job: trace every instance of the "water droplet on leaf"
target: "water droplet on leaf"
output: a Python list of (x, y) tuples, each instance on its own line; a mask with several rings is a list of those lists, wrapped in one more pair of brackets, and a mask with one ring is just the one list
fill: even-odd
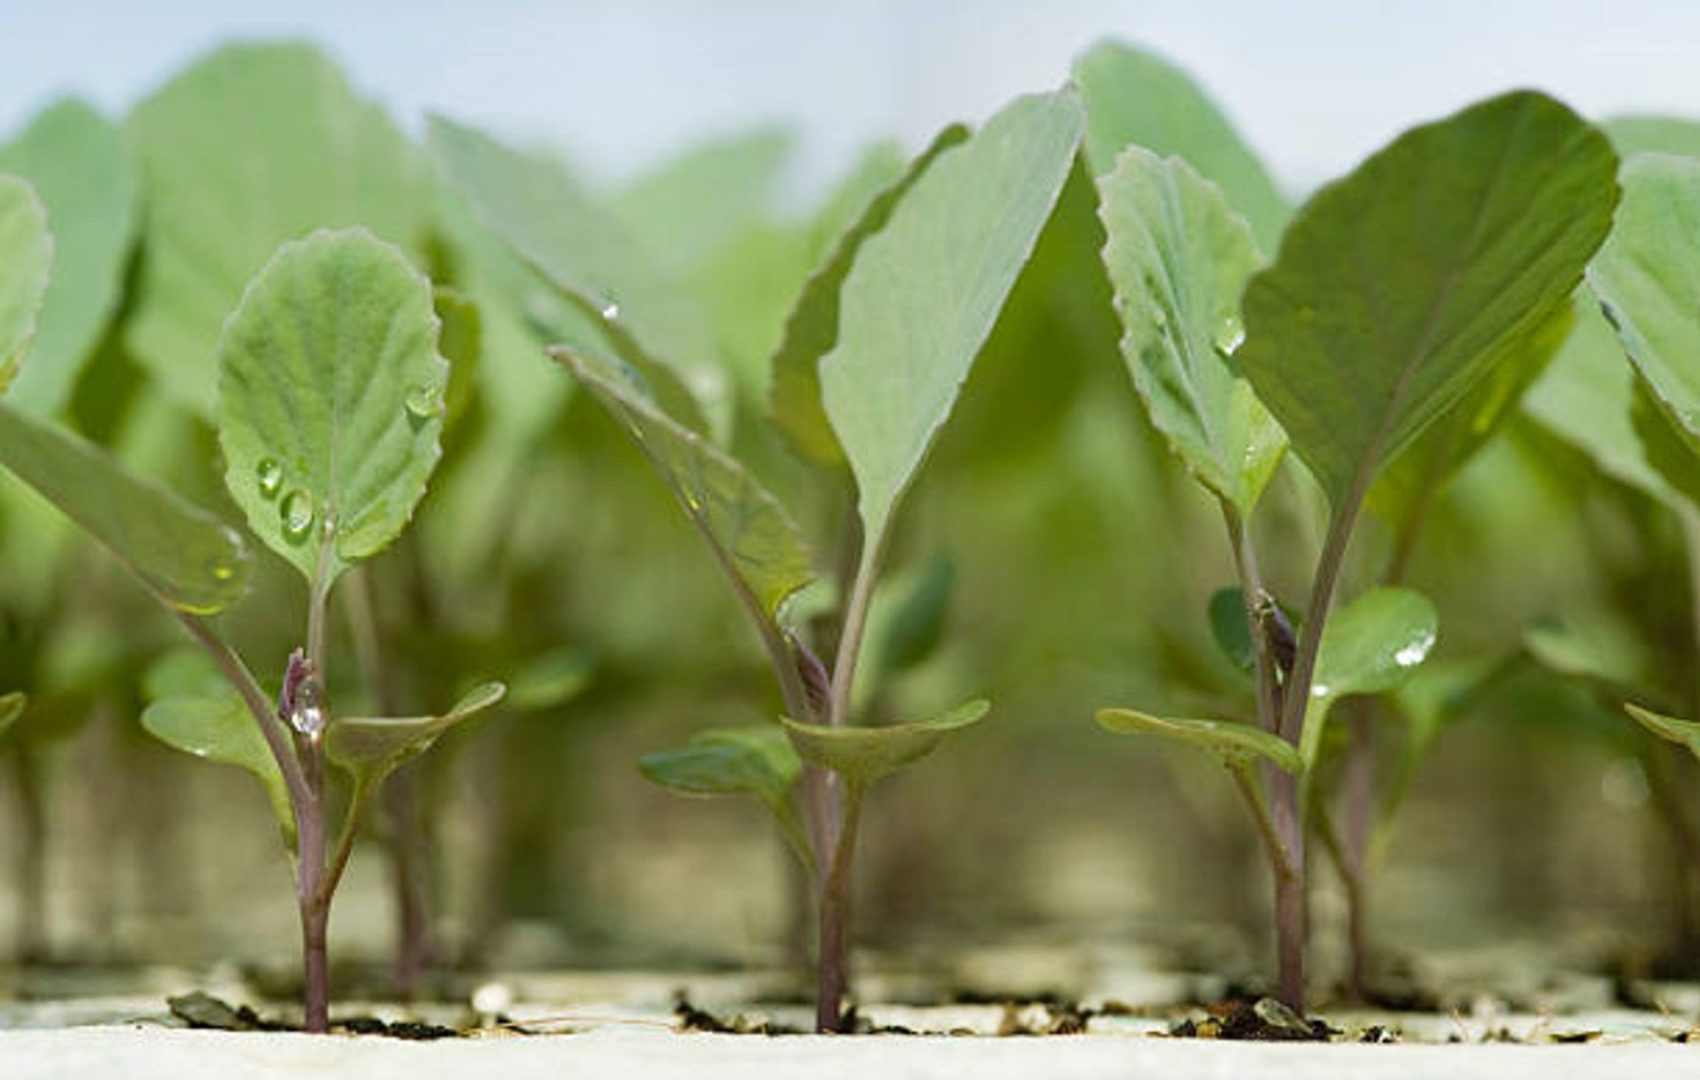
[(602, 318), (606, 321), (612, 322), (618, 320), (620, 313), (620, 306), (617, 300), (610, 297), (605, 302), (600, 312)]
[(442, 384), (429, 384), (415, 388), (407, 397), (405, 403), (408, 412), (418, 419), (425, 420), (440, 416), (443, 411), (444, 394)]
[(1237, 315), (1231, 314), (1222, 319), (1217, 327), (1215, 337), (1215, 348), (1225, 356), (1232, 356), (1244, 341), (1245, 333), (1243, 324)]
[(235, 568), (221, 559), (215, 558), (208, 561), (206, 569), (211, 577), (220, 582), (227, 582), (235, 576)]
[(1394, 655), (1394, 662), (1401, 667), (1409, 667), (1417, 665), (1423, 661), (1431, 650), (1435, 640), (1433, 635), (1429, 634), (1410, 643), (1398, 650)]
[(314, 511), (312, 496), (304, 490), (296, 490), (287, 495), (280, 506), (280, 513), (283, 530), (287, 538), (298, 540), (305, 536), (313, 523)]
[(275, 459), (265, 458), (260, 461), (256, 467), (256, 478), (262, 496), (269, 499), (277, 495), (281, 487), (283, 479), (283, 470), (281, 466)]

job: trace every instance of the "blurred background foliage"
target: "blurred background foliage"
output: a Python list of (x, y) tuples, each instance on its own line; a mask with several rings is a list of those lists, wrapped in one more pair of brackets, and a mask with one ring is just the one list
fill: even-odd
[[(414, 529), (370, 566), (384, 673), (376, 686), (340, 662), (338, 700), (383, 694), (404, 711), (453, 698), (448, 673), (507, 679), (512, 701), (419, 764), (372, 834), (418, 815), (443, 959), (522, 966), (774, 962), (795, 946), (797, 881), (758, 806), (681, 800), (642, 780), (633, 762), (709, 726), (761, 722), (779, 711), (758, 644), (688, 523), (626, 436), (541, 350), (606, 332), (494, 236), (421, 142), (412, 141), (313, 46), (248, 44), (202, 56), (122, 118), (104, 118), (73, 99), (53, 105), (0, 146), (0, 167), (38, 185), (59, 251), (38, 342), (12, 395), (234, 521), (210, 424), (216, 339), (245, 282), (278, 244), (322, 225), (362, 224), (400, 245), (436, 280), (453, 374), (444, 455)], [(876, 716), (907, 716), (974, 694), (994, 701), (993, 718), (869, 805), (857, 903), (861, 943), (926, 957), (1016, 939), (1205, 942), (1210, 963), (1256, 966), (1267, 921), (1263, 858), (1212, 762), (1163, 746), (1107, 738), (1090, 720), (1099, 705), (1139, 701), (1210, 710), (1241, 699), (1244, 678), (1212, 642), (1206, 604), (1233, 574), (1214, 508), (1147, 425), (1118, 350), (1092, 179), (1127, 141), (1182, 155), (1220, 184), (1271, 253), (1296, 192), (1282, 193), (1186, 73), (1130, 46), (1106, 44), (1083, 58), (1073, 77), (1126, 108), (1097, 113), (1083, 154), (902, 519), (869, 656), (886, 674)], [(1592, 303), (1578, 303), (1574, 328), (1531, 390), (1430, 506), (1404, 576), (1440, 610), (1438, 662), (1489, 662), (1498, 676), (1448, 711), (1400, 817), (1376, 901), (1377, 937), (1402, 952), (1571, 933), (1602, 956), (1658, 957), (1700, 940), (1700, 899), (1683, 861), (1700, 852), (1693, 764), (1630, 726), (1617, 707), (1627, 697), (1694, 714), (1696, 509), (1641, 446), (1630, 369)], [(181, 636), (122, 571), (11, 479), (0, 474), (0, 690), (27, 690), (31, 706), (0, 747), (0, 918), (25, 958), (128, 961), (288, 960), (294, 911), (261, 790), (238, 772), (203, 767), (148, 740), (135, 721), (145, 701), (184, 674)], [(875, 144), (811, 207), (777, 198), (794, 136), (764, 127), (692, 147), (617, 188), (585, 184), (567, 159), (534, 152), (533, 191), (609, 277), (661, 292), (710, 347), (728, 440), (821, 536), (848, 514), (842, 490), (819, 490), (765, 423), (771, 359), (794, 297), (862, 207), (921, 147)], [(1296, 604), (1320, 538), (1320, 495), (1295, 462), (1281, 471), (1256, 525), (1275, 593)], [(241, 650), (274, 678), (303, 630), (273, 613), (300, 610), (300, 577), (261, 553), (251, 598), (228, 622)], [(382, 960), (392, 942), (390, 863), (365, 844), (338, 899), (333, 940), (344, 955)], [(1623, 148), (1692, 149), (1700, 126), (1645, 117), (1607, 125)], [(1372, 520), (1354, 545), (1348, 594), (1380, 579), (1398, 536)], [(1319, 861), (1314, 883), (1321, 948), (1337, 947), (1338, 884)], [(356, 628), (339, 619), (333, 644), (346, 654)]]

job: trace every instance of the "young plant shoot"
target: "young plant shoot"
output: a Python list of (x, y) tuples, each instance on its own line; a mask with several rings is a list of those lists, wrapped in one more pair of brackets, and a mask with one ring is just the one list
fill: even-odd
[[(437, 459), (447, 364), (439, 355), (430, 283), (395, 248), (355, 229), (319, 232), (281, 247), (250, 285), (228, 322), (219, 348), (220, 392), (219, 428), (227, 488), (255, 534), (308, 582), (302, 642), (281, 667), (277, 697), (271, 697), (210, 619), (245, 594), (249, 555), (237, 534), (161, 486), (132, 474), (94, 445), (0, 403), (0, 461), (124, 562), (207, 652), (230, 684), (229, 693), (169, 697), (148, 707), (141, 722), (156, 737), (189, 753), (241, 767), (262, 780), (294, 860), (305, 973), (305, 1029), (327, 1031), (329, 991), (326, 933), (330, 907), (364, 810), (385, 777), (457, 723), (502, 698), (501, 684), (481, 685), (440, 716), (341, 717), (331, 701), (329, 600), (339, 577), (388, 545), (405, 528)], [(337, 829), (326, 763), (348, 772), (351, 788)]]
[[(509, 243), (587, 310), (604, 313), (606, 344), (579, 343), (550, 350), (627, 428), (673, 491), (713, 553), (765, 646), (784, 705), (783, 726), (705, 733), (684, 748), (646, 758), (642, 768), (652, 779), (690, 794), (754, 794), (772, 810), (790, 847), (811, 871), (818, 911), (817, 1028), (840, 1031), (846, 986), (851, 869), (863, 797), (870, 783), (927, 755), (949, 734), (982, 718), (989, 706), (976, 700), (924, 721), (885, 725), (855, 722), (853, 690), (871, 603), (897, 511), (1051, 211), (1076, 152), (1085, 119), (1072, 91), (1018, 98), (967, 140), (954, 128), (870, 204), (804, 290), (773, 365), (774, 421), (828, 484), (841, 484), (846, 468), (856, 485), (860, 532), (833, 624), (828, 661), (820, 658), (807, 630), (789, 620), (785, 601), (813, 578), (811, 556), (793, 519), (743, 465), (718, 447), (678, 373), (689, 375), (688, 357), (667, 355), (665, 313), (570, 263), (571, 247), (554, 248), (525, 219), (550, 220), (548, 201), (526, 205), (521, 159), (441, 122), (433, 132), (441, 162)], [(793, 803), (798, 786), (806, 788), (800, 815)], [(617, 314), (598, 299), (618, 295)]]
[[(1182, 162), (1129, 147), (1099, 185), (1107, 237), (1104, 257), (1125, 331), (1123, 351), (1148, 414), (1186, 465), (1219, 501), (1240, 585), (1256, 681), (1257, 722), (1165, 718), (1127, 709), (1103, 709), (1098, 721), (1112, 731), (1159, 734), (1208, 749), (1228, 767), (1259, 828), (1274, 876), (1279, 997), (1296, 1010), (1304, 1007), (1306, 914), (1306, 816), (1329, 709), (1340, 697), (1389, 691), (1428, 655), (1436, 634), (1435, 610), (1422, 596), (1403, 588), (1372, 588), (1329, 616), (1355, 524), (1373, 482), (1421, 433), (1530, 342), (1562, 308), (1609, 226), (1616, 199), (1616, 159), (1604, 137), (1558, 102), (1538, 93), (1516, 92), (1484, 101), (1441, 121), (1413, 129), (1313, 197), (1288, 224), (1276, 261), (1263, 270), (1248, 227), (1212, 185)], [(1327, 497), (1331, 514), (1302, 619), (1292, 620), (1264, 587), (1248, 521), (1289, 443)]]

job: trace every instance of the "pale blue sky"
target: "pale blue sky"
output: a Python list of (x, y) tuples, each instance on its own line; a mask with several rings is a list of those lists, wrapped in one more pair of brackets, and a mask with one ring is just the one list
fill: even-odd
[(11, 131), (50, 96), (73, 89), (117, 114), (193, 55), (230, 36), (311, 36), (325, 45), (410, 128), (425, 108), (437, 108), (521, 139), (553, 141), (595, 176), (626, 174), (692, 139), (762, 121), (791, 121), (804, 135), (794, 185), (808, 190), (836, 171), (867, 139), (895, 134), (914, 147), (948, 119), (983, 117), (1008, 96), (1065, 80), (1070, 58), (1102, 34), (1114, 34), (1161, 49), (1200, 76), (1290, 188), (1301, 189), (1342, 171), (1402, 127), (1510, 85), (1538, 85), (1591, 113), (1656, 110), (1700, 116), (1700, 4), (1650, 0), (1502, 2), (1492, 0), (1219, 2), (1176, 0), (625, 0), (619, 3), (518, 0), (296, 0), (288, 5), (209, 0), (0, 0), (0, 131)]

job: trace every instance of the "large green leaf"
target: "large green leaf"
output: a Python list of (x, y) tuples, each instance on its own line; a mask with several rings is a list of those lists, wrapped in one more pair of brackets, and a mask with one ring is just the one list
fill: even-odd
[(865, 241), (842, 288), (838, 343), (819, 365), (825, 409), (857, 481), (865, 544), (877, 552), (893, 511), (950, 412), (971, 365), (1039, 235), (1067, 176), (1085, 119), (1077, 98), (1067, 90), (1023, 97), (1001, 110), (968, 142), (943, 154), (899, 202), (884, 230)]
[(29, 183), (16, 177), (0, 174), (0, 393), (4, 393), (17, 373), (19, 363), (36, 335), (39, 316), (53, 258), (53, 244), (47, 230), (46, 211)]
[(1248, 724), (1205, 719), (1160, 717), (1130, 709), (1108, 708), (1097, 711), (1096, 718), (1099, 725), (1114, 733), (1154, 735), (1201, 748), (1217, 757), (1230, 768), (1243, 769), (1262, 759), (1289, 773), (1298, 774), (1303, 768), (1298, 752), (1290, 743), (1271, 733)]
[(439, 716), (338, 718), (331, 721), (325, 737), (325, 755), (370, 790), (402, 764), (424, 752), (446, 731), (476, 714), (499, 703), (505, 695), (506, 688), (498, 681), (479, 685), (467, 693), (447, 712)]
[(1631, 703), (1626, 703), (1624, 707), (1630, 716), (1655, 735), (1685, 747), (1700, 759), (1700, 723), (1676, 718), (1660, 714)]
[(1517, 352), (1565, 301), (1610, 225), (1616, 194), (1616, 159), (1605, 137), (1561, 104), (1539, 93), (1521, 91), (1486, 100), (1441, 121), (1413, 129), (1311, 199), (1292, 221), (1275, 264), (1250, 280), (1243, 300), (1248, 339), (1234, 358), (1338, 509), (1432, 420), (1463, 397), (1500, 362)]
[[(602, 334), (567, 340), (580, 349), (612, 344), (625, 361), (644, 370), (664, 408), (691, 427), (711, 426), (721, 436), (729, 426), (727, 387), (709, 322), (667, 271), (648, 256), (644, 244), (607, 208), (596, 203), (554, 160), (513, 150), (468, 127), (432, 115), (428, 125), (430, 151), (441, 170), (494, 232), (584, 311), (600, 319)], [(669, 374), (684, 382), (677, 390), (665, 384)]]
[(773, 814), (792, 850), (806, 866), (812, 864), (812, 852), (790, 796), (801, 773), (801, 761), (781, 728), (774, 724), (749, 727), (711, 730), (697, 734), (686, 745), (645, 755), (638, 762), (641, 773), (656, 783), (682, 794), (699, 796), (748, 795), (756, 797)]
[(635, 375), (610, 358), (555, 347), (549, 354), (568, 368), (629, 431), (705, 537), (737, 592), (772, 626), (783, 601), (812, 578), (807, 550), (797, 527), (778, 501), (737, 461), (659, 409), (633, 379)]
[(1246, 222), (1230, 209), (1219, 190), (1179, 158), (1162, 159), (1137, 145), (1122, 151), (1113, 172), (1099, 179), (1100, 213), (1107, 236), (1102, 258), (1115, 289), (1115, 307), (1123, 325), (1122, 351), (1151, 420), (1198, 479), (1248, 518), (1286, 448), (1285, 435), (1245, 381), (1230, 368), (1229, 359), (1244, 335), (1238, 302), (1246, 281), (1262, 262)]
[(246, 709), (240, 696), (233, 691), (213, 696), (174, 696), (153, 702), (142, 712), (141, 725), (152, 735), (172, 747), (195, 756), (244, 769), (260, 780), (289, 847), (295, 847), (295, 823), (287, 788), (282, 772), (253, 716)]
[(128, 472), (102, 450), (57, 427), (0, 403), (0, 463), (102, 543), (163, 601), (187, 612), (211, 615), (242, 597), (247, 585), (248, 556), (240, 537), (214, 517), (151, 481)]
[(1384, 693), (1402, 684), (1428, 656), (1436, 640), (1439, 619), (1430, 600), (1411, 589), (1381, 586), (1370, 590), (1332, 612), (1325, 627), (1312, 682), (1300, 744), (1300, 754), (1307, 767), (1316, 762), (1329, 710), (1344, 696)]
[(306, 44), (237, 44), (221, 48), (187, 68), (135, 108), (128, 125), (145, 186), (144, 245), (135, 309), (126, 325), (127, 342), (145, 367), (171, 395), (211, 416), (216, 399), (215, 366), (221, 327), (249, 281), (281, 243), (322, 227), (363, 225), (386, 240), (413, 248), (423, 239), (427, 208), (425, 180), (416, 155), (379, 106), (358, 96), (332, 61)]
[(383, 549), (405, 527), (437, 461), (449, 366), (437, 352), (438, 323), (430, 284), (397, 249), (361, 229), (318, 232), (282, 247), (255, 280), (227, 324), (220, 350), (220, 441), (226, 464), (226, 486), (258, 536), (311, 580), (327, 584), (348, 566)]
[(53, 415), (64, 407), (80, 372), (117, 308), (136, 220), (136, 182), (118, 128), (79, 100), (69, 98), (45, 109), (14, 141), (0, 148), (0, 172), (12, 172), (30, 181), (45, 204), (54, 244), (53, 269), (30, 358), (12, 391), (12, 402), (38, 415)]
[(1262, 249), (1274, 250), (1291, 210), (1264, 167), (1221, 112), (1186, 72), (1151, 53), (1115, 40), (1104, 40), (1080, 57), (1074, 68), (1074, 78), (1088, 109), (1085, 151), (1095, 176), (1110, 173), (1122, 149), (1135, 144), (1163, 156), (1177, 155), (1222, 189), (1229, 204), (1249, 221)]
[(781, 718), (786, 732), (802, 761), (837, 772), (853, 785), (864, 785), (907, 766), (931, 754), (950, 734), (978, 722), (991, 708), (987, 701), (976, 699), (927, 720), (882, 726), (853, 725), (833, 726), (803, 723)]
[(12, 691), (0, 696), (0, 736), (4, 735), (18, 720), (24, 712), (27, 704), (27, 696), (21, 692)]
[(1700, 307), (1696, 306), (1696, 285), (1700, 278), (1700, 159), (1648, 152), (1633, 157), (1622, 170), (1624, 192), (1615, 228), (1588, 271), (1588, 281), (1629, 357), (1664, 410), (1692, 440), (1700, 438)]
[(942, 152), (968, 139), (968, 129), (958, 124), (943, 129), (905, 171), (874, 194), (840, 238), (826, 260), (810, 275), (787, 318), (782, 339), (772, 359), (769, 408), (774, 423), (800, 454), (825, 467), (842, 465), (845, 458), (822, 404), (819, 363), (838, 339), (841, 289), (865, 241), (885, 227), (896, 205)]

